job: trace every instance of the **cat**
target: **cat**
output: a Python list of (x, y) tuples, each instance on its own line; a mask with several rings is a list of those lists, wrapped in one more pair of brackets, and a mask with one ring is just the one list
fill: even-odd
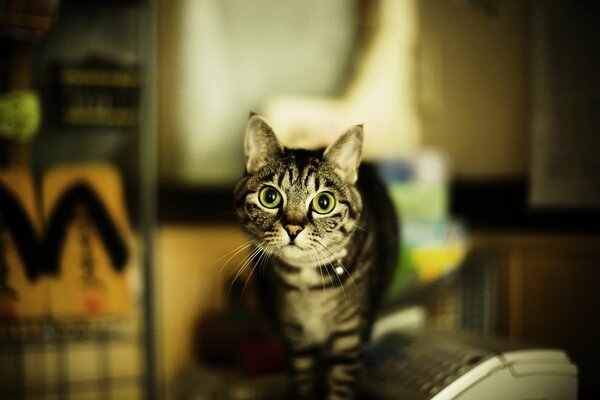
[(361, 371), (361, 359), (369, 337), (375, 315), (397, 260), (399, 240), (398, 225), (393, 205), (372, 166), (362, 163), (363, 125), (352, 126), (324, 150), (286, 149), (279, 142), (273, 130), (262, 116), (251, 114), (246, 127), (244, 148), (247, 159), (245, 175), (235, 187), (236, 211), (244, 231), (256, 247), (252, 257), (263, 272), (258, 275), (258, 294), (265, 312), (274, 322), (286, 346), (294, 396), (299, 399), (354, 399), (357, 395), (357, 380)]

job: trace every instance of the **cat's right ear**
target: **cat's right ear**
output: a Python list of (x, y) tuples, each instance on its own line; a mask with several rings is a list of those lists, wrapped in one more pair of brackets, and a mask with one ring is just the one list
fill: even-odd
[(355, 125), (347, 130), (332, 144), (324, 151), (324, 158), (333, 164), (344, 181), (353, 185), (357, 180), (358, 168), (361, 160), (363, 141), (363, 125)]
[(259, 115), (251, 113), (247, 125), (246, 129), (244, 147), (247, 160), (246, 169), (248, 173), (254, 174), (269, 161), (282, 155), (283, 153), (283, 148), (277, 139), (274, 132), (267, 122)]

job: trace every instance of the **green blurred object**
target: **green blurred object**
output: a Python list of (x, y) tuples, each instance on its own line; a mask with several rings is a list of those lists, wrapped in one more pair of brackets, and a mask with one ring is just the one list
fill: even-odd
[(441, 220), (447, 218), (448, 200), (447, 186), (443, 183), (410, 181), (412, 182), (395, 182), (388, 184), (389, 193), (394, 203), (398, 207), (404, 219)]
[(29, 142), (36, 134), (40, 125), (41, 115), (40, 103), (37, 93), (30, 91), (14, 91), (0, 95), (0, 138), (21, 142)]
[(385, 299), (390, 302), (399, 299), (413, 288), (417, 286), (419, 282), (419, 272), (417, 267), (411, 257), (411, 251), (409, 246), (405, 243), (400, 247), (398, 265), (395, 270), (386, 292)]

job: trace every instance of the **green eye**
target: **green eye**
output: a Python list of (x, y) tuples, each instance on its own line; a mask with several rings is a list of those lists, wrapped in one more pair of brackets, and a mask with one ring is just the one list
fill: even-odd
[(280, 193), (274, 188), (269, 185), (261, 190), (259, 196), (259, 200), (262, 205), (267, 208), (275, 208), (281, 203), (282, 197)]
[(314, 211), (320, 214), (325, 214), (329, 213), (334, 209), (335, 205), (335, 199), (332, 193), (328, 192), (323, 192), (318, 194), (313, 198), (312, 203), (312, 207)]

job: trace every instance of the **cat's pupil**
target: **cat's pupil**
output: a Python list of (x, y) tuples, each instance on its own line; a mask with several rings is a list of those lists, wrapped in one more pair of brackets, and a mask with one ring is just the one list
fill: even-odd
[(324, 195), (319, 197), (318, 202), (319, 207), (324, 210), (328, 209), (330, 202), (329, 198), (326, 196)]
[(277, 193), (273, 190), (271, 189), (270, 191), (269, 189), (265, 195), (265, 200), (269, 203), (274, 203), (277, 199)]

